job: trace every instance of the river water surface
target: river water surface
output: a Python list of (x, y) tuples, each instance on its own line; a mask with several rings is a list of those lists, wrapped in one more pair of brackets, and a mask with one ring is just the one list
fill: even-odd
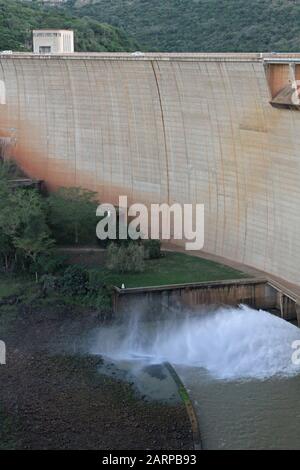
[[(140, 312), (130, 313), (122, 322), (100, 330), (92, 352), (103, 355), (117, 365), (126, 363), (126, 374), (130, 374), (130, 379), (145, 387), (147, 372), (156, 365), (167, 361), (172, 364), (188, 390), (198, 417), (203, 448), (208, 449), (300, 449), (300, 366), (294, 360), (298, 358), (295, 340), (300, 340), (300, 329), (264, 311), (257, 311), (244, 306), (239, 308), (218, 308), (213, 311), (180, 312), (156, 321), (150, 321)], [(168, 382), (162, 382), (155, 387), (152, 377), (150, 382), (153, 389), (164, 391), (168, 396)]]

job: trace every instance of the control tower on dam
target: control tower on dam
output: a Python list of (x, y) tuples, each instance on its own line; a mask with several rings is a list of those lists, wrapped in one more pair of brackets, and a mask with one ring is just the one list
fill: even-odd
[(82, 186), (98, 192), (100, 201), (118, 203), (118, 195), (128, 195), (130, 202), (205, 203), (205, 251), (255, 267), (291, 282), (300, 284), (300, 115), (296, 84), (300, 77), (300, 54), (76, 54), (62, 55), (9, 54), (0, 56), (0, 140), (2, 157), (15, 159), (30, 176), (45, 180), (50, 189), (60, 186)]

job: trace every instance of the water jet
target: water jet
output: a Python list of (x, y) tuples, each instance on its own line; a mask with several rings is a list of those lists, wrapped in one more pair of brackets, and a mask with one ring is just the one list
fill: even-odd
[[(224, 306), (208, 311), (205, 306), (196, 311), (181, 310), (154, 321), (138, 309), (116, 323), (99, 331), (92, 350), (93, 354), (103, 354), (113, 361), (125, 360), (132, 365), (132, 369), (137, 377), (145, 366), (170, 362), (187, 389), (200, 422), (203, 448), (231, 449), (236, 448), (300, 448), (300, 439), (295, 431), (300, 423), (300, 415), (294, 412), (297, 407), (300, 384), (300, 366), (292, 362), (293, 342), (300, 339), (300, 330), (292, 324), (263, 310), (256, 310), (244, 305), (237, 307)], [(281, 428), (280, 423), (284, 423), (284, 434)]]

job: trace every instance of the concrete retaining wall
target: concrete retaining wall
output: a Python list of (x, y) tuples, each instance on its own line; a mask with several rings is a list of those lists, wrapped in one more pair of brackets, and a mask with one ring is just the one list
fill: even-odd
[(161, 314), (175, 310), (185, 308), (192, 310), (202, 305), (211, 306), (223, 304), (236, 306), (242, 303), (256, 308), (269, 309), (278, 307), (277, 291), (268, 285), (267, 280), (251, 279), (240, 280), (209, 282), (143, 288), (115, 289), (113, 297), (113, 304), (115, 313), (125, 313), (139, 309), (146, 313), (157, 317)]

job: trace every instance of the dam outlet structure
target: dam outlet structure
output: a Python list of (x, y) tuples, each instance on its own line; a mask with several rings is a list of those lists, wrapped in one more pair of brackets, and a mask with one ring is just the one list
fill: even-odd
[(204, 251), (257, 269), (300, 286), (300, 119), (297, 83), (300, 79), (300, 54), (175, 54), (85, 53), (41, 55), (14, 53), (0, 56), (0, 150), (2, 158), (14, 158), (28, 176), (44, 181), (50, 190), (63, 186), (81, 186), (98, 192), (100, 202), (116, 204), (119, 195), (126, 195), (131, 203), (205, 204), (205, 238)]

